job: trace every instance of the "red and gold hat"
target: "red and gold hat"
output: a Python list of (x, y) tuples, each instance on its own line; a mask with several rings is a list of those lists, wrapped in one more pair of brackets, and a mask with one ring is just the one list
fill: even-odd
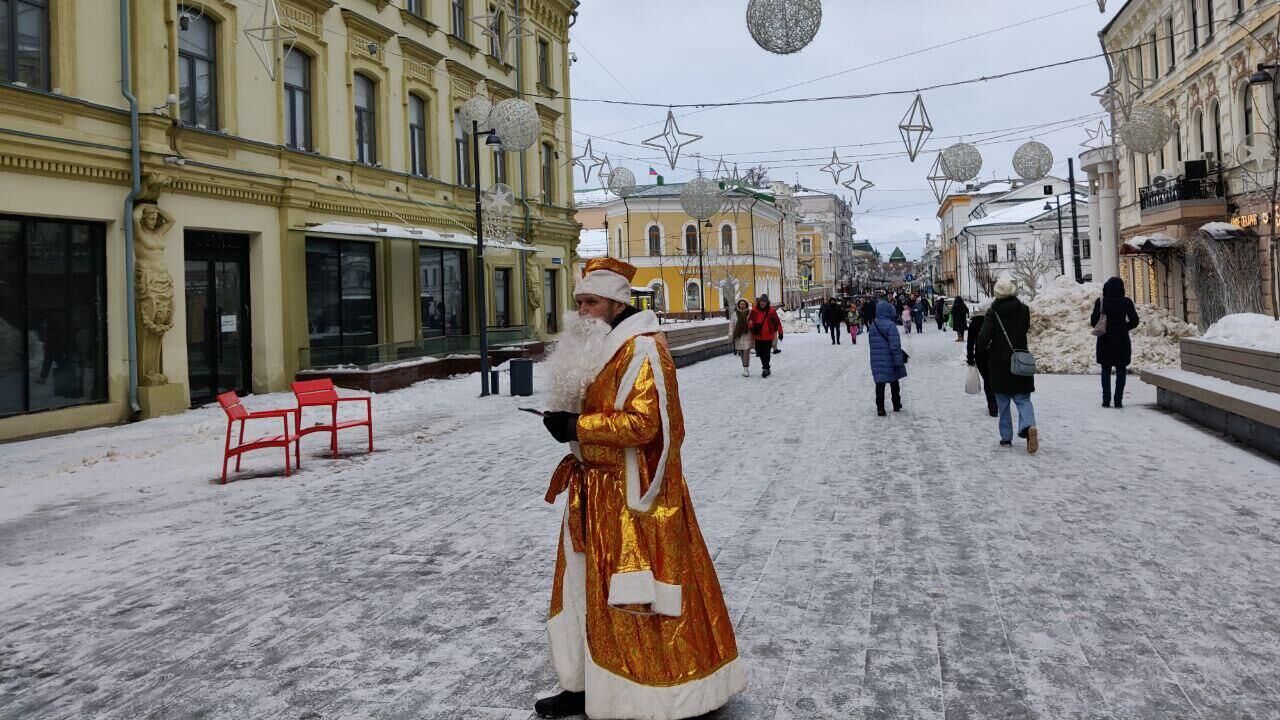
[(627, 304), (631, 301), (631, 282), (638, 270), (635, 266), (617, 259), (605, 257), (592, 259), (586, 262), (583, 269), (583, 277), (574, 290), (574, 296), (595, 295)]

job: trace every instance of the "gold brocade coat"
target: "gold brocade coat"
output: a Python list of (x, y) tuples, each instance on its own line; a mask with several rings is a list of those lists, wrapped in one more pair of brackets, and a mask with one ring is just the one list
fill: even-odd
[(547, 494), (548, 503), (563, 492), (568, 496), (557, 559), (548, 627), (552, 659), (564, 689), (587, 692), (587, 715), (594, 719), (614, 718), (671, 720), (709, 713), (745, 687), (745, 672), (738, 658), (734, 633), (712, 562), (699, 528), (683, 476), (680, 452), (685, 431), (674, 364), (664, 344), (656, 338), (657, 318), (648, 311), (628, 318), (609, 335), (616, 349), (587, 390), (577, 428), (579, 442), (556, 470)]

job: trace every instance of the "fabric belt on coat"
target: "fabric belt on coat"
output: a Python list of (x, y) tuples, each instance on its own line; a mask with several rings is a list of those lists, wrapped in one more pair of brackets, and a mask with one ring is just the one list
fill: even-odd
[(574, 454), (568, 454), (559, 464), (552, 476), (544, 500), (551, 505), (562, 492), (569, 491), (566, 508), (569, 532), (573, 550), (580, 553), (585, 552), (585, 504), (583, 495), (586, 467)]

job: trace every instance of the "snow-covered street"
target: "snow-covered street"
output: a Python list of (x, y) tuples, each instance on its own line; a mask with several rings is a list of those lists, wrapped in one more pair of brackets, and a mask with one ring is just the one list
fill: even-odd
[[(911, 357), (902, 413), (876, 417), (865, 344), (834, 346), (817, 333), (788, 335), (769, 379), (743, 378), (734, 357), (717, 358), (679, 371), (686, 421), (685, 470), (751, 674), (750, 688), (715, 718), (1277, 718), (1280, 692), (1280, 465), (1154, 407), (1154, 390), (1132, 377), (1124, 410), (1103, 410), (1095, 376), (1040, 376), (1034, 400), (1043, 444), (1037, 455), (1002, 448), (981, 398), (964, 394), (963, 345), (927, 326), (925, 335), (903, 336)], [(565, 451), (521, 405), (539, 406), (541, 397), (476, 399), (478, 380), (464, 376), (375, 397), (376, 453), (366, 455), (358, 432), (346, 437), (340, 459), (328, 459), (321, 436), (306, 439), (302, 472), (286, 480), (278, 453), (250, 455), (232, 483), (217, 485), (225, 419), (216, 407), (132, 425), (0, 446), (0, 719), (528, 719), (534, 698), (555, 690), (543, 632), (560, 511), (541, 500), (549, 475)], [(291, 396), (249, 397), (250, 409), (291, 405)]]

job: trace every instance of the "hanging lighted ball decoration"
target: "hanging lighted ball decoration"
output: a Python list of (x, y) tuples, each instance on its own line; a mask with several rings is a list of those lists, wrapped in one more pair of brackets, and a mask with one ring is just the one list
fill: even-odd
[(1049, 173), (1053, 165), (1053, 156), (1049, 147), (1037, 141), (1029, 141), (1017, 148), (1013, 156), (1012, 163), (1014, 171), (1022, 178), (1031, 181), (1041, 179)]
[(464, 124), (464, 129), (470, 132), (473, 122), (478, 123), (479, 131), (486, 131), (490, 129), (490, 117), (494, 106), (486, 95), (477, 94), (465, 102), (459, 109), (459, 115)]
[(941, 168), (945, 176), (952, 181), (963, 182), (976, 178), (982, 167), (982, 158), (980, 153), (974, 145), (962, 142), (951, 145), (943, 151), (941, 161)]
[(1117, 133), (1122, 141), (1131, 151), (1139, 153), (1154, 153), (1160, 151), (1168, 141), (1173, 131), (1172, 122), (1167, 114), (1152, 105), (1137, 105), (1131, 111), (1128, 120), (1121, 125)]
[(723, 195), (718, 183), (710, 178), (699, 176), (686, 183), (680, 194), (681, 207), (689, 215), (698, 220), (705, 220), (710, 218), (718, 212), (723, 204)]
[(533, 105), (519, 98), (510, 98), (495, 105), (489, 117), (493, 127), (506, 150), (522, 151), (530, 147), (536, 142), (540, 129), (540, 119)]
[(746, 22), (751, 36), (760, 47), (775, 54), (793, 54), (807, 46), (815, 37), (820, 27), (822, 18), (822, 0), (750, 0), (746, 13)]
[(608, 190), (619, 197), (625, 198), (634, 193), (636, 186), (636, 178), (633, 172), (629, 169), (625, 167), (616, 167), (608, 174)]

